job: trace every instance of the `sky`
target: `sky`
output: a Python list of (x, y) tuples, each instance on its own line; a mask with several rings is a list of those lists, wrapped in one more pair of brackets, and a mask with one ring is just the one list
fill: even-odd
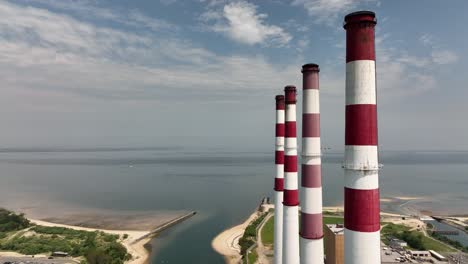
[[(301, 66), (306, 63), (320, 64), (321, 114), (321, 132), (323, 145), (339, 151), (344, 148), (345, 36), (342, 19), (347, 13), (362, 10), (372, 10), (377, 14), (376, 42), (379, 131), (379, 145), (382, 150), (468, 150), (467, 57), (468, 35), (466, 31), (468, 2), (461, 0), (444, 1), (432, 0), (417, 1), (391, 0), (268, 0), (256, 1), (190, 0), (0, 0), (0, 147), (78, 147), (181, 146), (230, 150), (251, 150), (268, 151), (274, 149), (274, 95), (283, 93), (284, 86), (291, 84), (298, 87), (298, 102), (302, 100), (302, 83)], [(302, 114), (298, 104), (298, 120)]]

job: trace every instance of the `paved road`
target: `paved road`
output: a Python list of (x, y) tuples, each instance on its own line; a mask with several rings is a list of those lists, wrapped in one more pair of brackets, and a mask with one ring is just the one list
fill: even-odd
[(22, 257), (0, 257), (0, 264), (4, 264), (6, 262), (10, 262), (13, 264), (18, 264), (22, 263), (27, 264), (75, 264), (78, 263), (70, 259), (62, 258), (56, 258), (52, 259), (42, 258)]

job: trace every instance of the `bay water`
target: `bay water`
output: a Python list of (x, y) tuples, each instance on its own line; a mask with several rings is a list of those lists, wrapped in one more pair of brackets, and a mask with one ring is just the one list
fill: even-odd
[[(156, 147), (136, 148), (98, 148), (74, 149), (52, 148), (16, 148), (0, 149), (0, 206), (10, 208), (25, 208), (32, 207), (46, 212), (52, 208), (69, 211), (83, 209), (142, 212), (147, 211), (169, 211), (194, 210), (198, 212), (196, 216), (165, 231), (152, 241), (152, 263), (223, 263), (223, 259), (211, 249), (211, 240), (226, 228), (240, 223), (253, 212), (263, 197), (273, 197), (273, 178), (275, 174), (273, 160), (273, 151), (251, 151), (247, 152), (222, 149), (189, 149), (178, 147)], [(417, 212), (421, 210), (437, 214), (462, 214), (468, 212), (468, 152), (439, 151), (435, 152), (414, 151), (382, 152), (380, 160), (384, 165), (380, 173), (381, 197), (393, 198), (403, 196), (420, 197), (400, 204), (381, 205), (384, 210)], [(343, 201), (343, 171), (341, 167), (342, 153), (325, 152), (323, 156), (323, 198), (325, 206), (341, 205)]]

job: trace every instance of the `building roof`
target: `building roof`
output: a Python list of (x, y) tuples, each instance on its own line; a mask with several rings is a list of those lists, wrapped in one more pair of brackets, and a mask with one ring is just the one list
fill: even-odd
[(327, 224), (326, 226), (334, 233), (338, 235), (342, 235), (344, 232), (344, 226), (341, 224)]
[(412, 254), (430, 254), (429, 251), (422, 251), (410, 250), (409, 252)]
[(402, 242), (406, 243), (406, 241), (401, 240), (397, 238), (391, 238), (389, 239), (391, 242), (404, 243)]

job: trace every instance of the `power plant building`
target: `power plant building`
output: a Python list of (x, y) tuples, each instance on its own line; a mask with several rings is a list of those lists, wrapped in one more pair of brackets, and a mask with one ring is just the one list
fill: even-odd
[(325, 258), (325, 264), (344, 264), (344, 226), (340, 224), (327, 224), (324, 228)]

